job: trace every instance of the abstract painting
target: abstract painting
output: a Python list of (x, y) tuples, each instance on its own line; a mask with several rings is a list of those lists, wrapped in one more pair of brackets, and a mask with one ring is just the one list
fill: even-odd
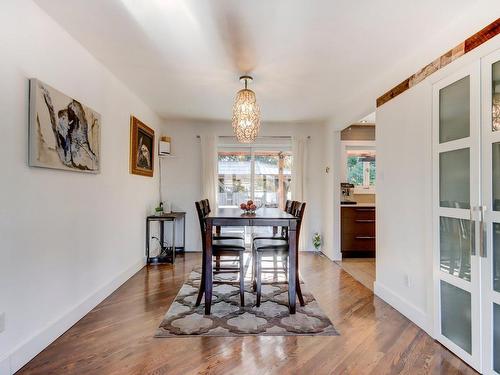
[(32, 166), (75, 171), (81, 172), (100, 173), (100, 140), (101, 118), (100, 114), (72, 98), (36, 79), (30, 79), (30, 107), (29, 156), (29, 165)]
[(139, 175), (152, 177), (154, 168), (154, 130), (149, 127), (135, 117), (131, 115), (130, 136), (131, 147), (130, 150), (130, 173)]

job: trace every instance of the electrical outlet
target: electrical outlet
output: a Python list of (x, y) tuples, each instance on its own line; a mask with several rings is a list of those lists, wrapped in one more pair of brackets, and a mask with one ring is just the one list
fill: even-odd
[(0, 333), (2, 333), (5, 329), (5, 312), (1, 312), (3, 313), (0, 313)]
[(407, 274), (405, 274), (405, 283), (406, 287), (410, 288), (411, 286), (411, 279), (409, 275)]

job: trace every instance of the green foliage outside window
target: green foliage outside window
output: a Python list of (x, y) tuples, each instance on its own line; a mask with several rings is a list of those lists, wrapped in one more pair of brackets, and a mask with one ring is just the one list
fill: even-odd
[(369, 181), (364, 182), (364, 177), (365, 157), (361, 156), (353, 155), (349, 155), (347, 158), (347, 181), (357, 186), (364, 186), (368, 184), (371, 186), (375, 185), (376, 170), (375, 161), (371, 161), (367, 162), (369, 169)]

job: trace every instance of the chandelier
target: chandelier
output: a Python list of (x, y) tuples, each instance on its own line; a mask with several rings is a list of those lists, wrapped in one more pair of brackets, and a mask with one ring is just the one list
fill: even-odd
[(252, 77), (244, 75), (240, 77), (240, 81), (244, 81), (244, 89), (240, 90), (236, 95), (233, 107), (232, 126), (235, 135), (239, 143), (250, 143), (254, 142), (258, 134), (260, 127), (260, 108), (256, 101), (256, 96), (254, 92), (247, 88), (248, 81), (253, 81)]

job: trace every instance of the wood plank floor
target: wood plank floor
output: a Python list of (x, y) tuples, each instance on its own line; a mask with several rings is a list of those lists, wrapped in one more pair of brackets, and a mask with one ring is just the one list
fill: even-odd
[(155, 331), (186, 277), (193, 267), (201, 263), (200, 254), (186, 254), (185, 258), (179, 258), (174, 268), (170, 265), (145, 267), (24, 367), (18, 374), (119, 374), (325, 374), (475, 374), (473, 370), (395, 310), (381, 300), (337, 265), (323, 256), (315, 254), (301, 254), (301, 269), (304, 280), (341, 335), (333, 337), (255, 337), (233, 338), (208, 337), (192, 338), (153, 338)]
[(374, 287), (373, 285), (376, 278), (376, 273), (375, 258), (345, 258), (341, 261), (334, 262), (337, 264), (345, 271), (351, 275), (355, 279), (369, 289), (373, 291)]

